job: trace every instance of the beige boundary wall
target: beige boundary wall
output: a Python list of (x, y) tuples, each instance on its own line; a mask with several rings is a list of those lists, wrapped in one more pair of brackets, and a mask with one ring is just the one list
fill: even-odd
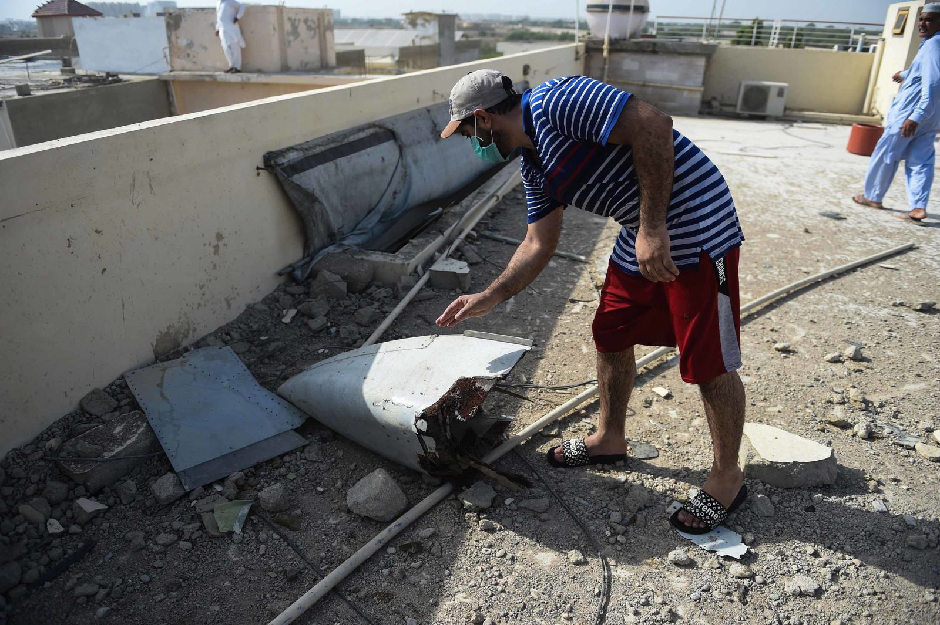
[[(921, 38), (918, 32), (917, 18), (924, 1), (893, 3), (887, 8), (886, 25), (882, 36), (884, 50), (875, 80), (872, 104), (873, 112), (885, 116), (899, 90), (900, 85), (892, 81), (893, 74), (909, 67), (919, 48)], [(898, 10), (903, 7), (909, 8), (908, 20), (903, 34), (897, 35), (892, 33)]]
[(743, 46), (721, 46), (709, 60), (705, 76), (703, 98), (705, 102), (717, 97), (723, 105), (737, 105), (740, 81), (753, 80), (789, 83), (786, 106), (789, 109), (827, 113), (856, 114), (862, 113), (875, 54), (811, 49), (785, 49)]
[(574, 44), (539, 51), (286, 96), (89, 134), (0, 153), (0, 186), (5, 192), (0, 208), (0, 329), (0, 455), (28, 440), (70, 409), (89, 391), (235, 318), (246, 306), (274, 289), (279, 282), (274, 272), (302, 255), (302, 226), (272, 174), (256, 171), (264, 152), (445, 100), (455, 80), (475, 69), (492, 66), (519, 81), (527, 64), (530, 82), (583, 71)]

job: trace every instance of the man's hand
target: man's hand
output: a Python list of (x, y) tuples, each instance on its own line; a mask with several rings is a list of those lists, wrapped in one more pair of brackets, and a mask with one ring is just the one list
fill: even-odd
[(918, 123), (909, 119), (902, 124), (900, 131), (903, 138), (908, 138), (913, 137), (918, 127)]
[(237, 24), (239, 20), (238, 17), (235, 17), (233, 23)]
[(637, 235), (635, 248), (640, 271), (644, 277), (651, 281), (658, 282), (669, 282), (674, 281), (679, 272), (671, 257), (669, 235), (665, 225), (652, 229), (640, 228)]
[(463, 295), (459, 297), (450, 304), (445, 311), (436, 321), (437, 325), (444, 327), (452, 327), (465, 319), (473, 317), (482, 317), (489, 313), (498, 302), (497, 298), (484, 292), (468, 295)]
[(217, 29), (215, 32), (215, 36), (219, 37), (219, 32)]
[(903, 79), (900, 71), (893, 74), (892, 79), (894, 82), (898, 83), (902, 83)]

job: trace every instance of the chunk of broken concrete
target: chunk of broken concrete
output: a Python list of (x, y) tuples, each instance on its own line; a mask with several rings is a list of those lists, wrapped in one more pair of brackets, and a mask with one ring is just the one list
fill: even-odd
[(843, 356), (847, 359), (852, 361), (859, 362), (863, 361), (864, 359), (861, 348), (856, 345), (849, 345), (843, 352)]
[(346, 503), (348, 508), (355, 514), (386, 522), (396, 518), (407, 509), (408, 502), (405, 494), (391, 475), (385, 469), (378, 469), (357, 482), (347, 493)]
[(339, 277), (347, 286), (349, 292), (358, 293), (366, 289), (373, 279), (374, 269), (373, 264), (346, 252), (326, 255), (315, 263), (313, 269), (321, 273), (331, 273)]
[(53, 518), (49, 518), (46, 523), (47, 532), (53, 535), (62, 533), (65, 531), (64, 528), (59, 521)]
[(285, 510), (289, 507), (289, 500), (286, 488), (283, 483), (277, 483), (262, 490), (259, 494), (258, 498), (260, 506), (266, 511), (271, 512), (277, 512)]
[(119, 405), (113, 398), (101, 389), (94, 389), (80, 400), (80, 407), (87, 413), (96, 417), (101, 417), (117, 409)]
[(45, 499), (38, 498), (30, 501), (29, 503), (20, 505), (17, 510), (26, 520), (35, 525), (44, 525), (46, 521), (51, 515), (51, 508), (49, 504)]
[(367, 327), (373, 324), (381, 316), (374, 306), (366, 306), (356, 311), (353, 317), (353, 319), (358, 325)]
[(330, 311), (330, 307), (329, 303), (326, 299), (321, 297), (322, 298), (311, 299), (304, 302), (297, 307), (298, 312), (303, 315), (312, 319), (314, 319), (328, 315)]
[(664, 399), (668, 399), (672, 397), (672, 394), (670, 390), (664, 387), (653, 387), (651, 390), (653, 393)]
[(449, 258), (442, 258), (433, 264), (430, 270), (430, 281), (431, 287), (435, 289), (464, 291), (469, 290), (471, 283), (471, 278), (469, 266), (466, 262)]
[(55, 505), (67, 500), (69, 488), (67, 484), (56, 481), (48, 481), (45, 486), (42, 495), (50, 504)]
[(744, 426), (745, 438), (742, 442), (739, 460), (741, 467), (750, 478), (757, 479), (767, 484), (784, 488), (808, 487), (834, 484), (838, 471), (838, 465), (832, 449), (812, 441), (771, 426), (747, 422)]
[(913, 305), (912, 308), (914, 311), (927, 313), (932, 311), (936, 308), (936, 303), (932, 301), (927, 301), (923, 302), (920, 302)]
[(482, 481), (478, 481), (469, 488), (461, 493), (458, 498), (463, 504), (465, 508), (476, 511), (486, 509), (491, 506), (496, 495), (496, 493), (490, 485)]
[(81, 525), (85, 525), (95, 516), (101, 511), (107, 509), (108, 506), (87, 498), (80, 498), (73, 503), (73, 512), (76, 522)]
[[(129, 456), (143, 456), (159, 449), (158, 440), (142, 412), (136, 411), (89, 430), (74, 439), (102, 448), (99, 457), (105, 458)], [(104, 487), (116, 482), (146, 459), (134, 458), (104, 462), (79, 460), (73, 461), (59, 461), (58, 465), (61, 471), (76, 483), (84, 485), (89, 492), (96, 493)]]
[(151, 492), (158, 503), (162, 505), (169, 504), (183, 496), (185, 494), (185, 490), (182, 485), (178, 476), (172, 472), (168, 472), (154, 483), (151, 487)]
[(933, 462), (940, 462), (940, 447), (920, 443), (915, 444), (915, 451), (921, 456)]
[(313, 282), (311, 282), (309, 294), (311, 298), (324, 297), (330, 299), (341, 299), (346, 297), (347, 293), (347, 283), (338, 275), (329, 271), (321, 271)]

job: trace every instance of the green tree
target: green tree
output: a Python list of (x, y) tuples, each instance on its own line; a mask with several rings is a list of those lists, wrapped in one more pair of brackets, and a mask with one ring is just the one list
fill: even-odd
[(741, 27), (737, 29), (735, 36), (731, 43), (733, 45), (763, 45), (761, 41), (764, 35), (764, 21), (755, 18), (752, 23)]

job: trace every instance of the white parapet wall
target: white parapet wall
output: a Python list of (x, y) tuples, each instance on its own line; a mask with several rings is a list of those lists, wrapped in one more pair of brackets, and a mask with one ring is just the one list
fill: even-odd
[(123, 18), (110, 17), (73, 19), (73, 25), (82, 67), (86, 71), (134, 74), (159, 74), (169, 71), (167, 30), (164, 17)]
[(290, 95), (68, 138), (0, 153), (0, 283), (4, 300), (0, 312), (0, 455), (32, 438), (56, 419), (76, 407), (86, 392), (193, 340), (236, 317), (246, 305), (269, 293), (280, 281), (274, 272), (302, 256), (303, 227), (272, 174), (258, 170), (265, 152), (446, 100), (453, 83), (468, 72), (483, 67), (499, 69), (515, 80), (528, 79), (530, 83), (583, 71), (575, 44), (533, 52)]

